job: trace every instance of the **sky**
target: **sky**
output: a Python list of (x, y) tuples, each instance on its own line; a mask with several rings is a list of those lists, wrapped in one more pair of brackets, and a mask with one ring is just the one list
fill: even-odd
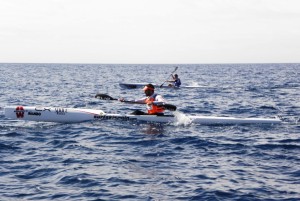
[(0, 0), (0, 63), (60, 63), (137, 64), (192, 64), (215, 63), (300, 63), (300, 0)]

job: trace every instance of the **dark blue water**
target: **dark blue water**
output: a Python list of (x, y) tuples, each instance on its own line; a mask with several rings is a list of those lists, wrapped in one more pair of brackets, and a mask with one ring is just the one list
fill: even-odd
[[(207, 87), (198, 89), (182, 89), (178, 90), (162, 89), (157, 90), (171, 103), (177, 105), (180, 112), (187, 115), (201, 115), (248, 117), (279, 117), (285, 122), (281, 125), (215, 126), (173, 124), (152, 124), (110, 120), (69, 124), (34, 122), (10, 121), (0, 114), (0, 200), (300, 200), (300, 194), (300, 64), (226, 64), (222, 65), (179, 65), (178, 73), (184, 85), (199, 85)], [(114, 101), (95, 100), (93, 96), (97, 93), (106, 93), (114, 97), (136, 98), (143, 97), (143, 92), (137, 89), (125, 90), (119, 87), (118, 82), (151, 82), (162, 83), (174, 69), (174, 65), (101, 65), (71, 64), (0, 64), (0, 106), (15, 105), (90, 108), (103, 110), (109, 113), (128, 113), (135, 109), (145, 109), (139, 105), (130, 105)]]

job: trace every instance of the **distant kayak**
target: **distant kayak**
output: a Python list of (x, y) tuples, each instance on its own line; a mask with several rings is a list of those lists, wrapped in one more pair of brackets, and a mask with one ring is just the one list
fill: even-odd
[[(195, 88), (193, 89), (202, 88), (206, 88), (206, 86), (197, 86), (189, 85), (185, 85), (178, 87), (171, 87), (167, 85), (168, 84), (161, 86), (163, 87), (159, 87), (162, 85), (160, 84), (151, 83), (155, 88), (166, 88), (173, 89), (188, 88), (192, 89)], [(120, 83), (119, 82), (120, 87), (124, 88), (131, 89), (141, 88), (150, 83)]]

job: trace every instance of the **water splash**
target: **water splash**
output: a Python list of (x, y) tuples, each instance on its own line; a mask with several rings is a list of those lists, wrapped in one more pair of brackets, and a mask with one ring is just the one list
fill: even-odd
[(178, 111), (176, 111), (173, 113), (175, 117), (174, 125), (177, 126), (182, 125), (186, 126), (191, 124), (192, 122), (192, 120), (187, 116), (183, 113)]
[(198, 82), (194, 82), (194, 81), (189, 85), (195, 87), (200, 87), (201, 85), (200, 86)]

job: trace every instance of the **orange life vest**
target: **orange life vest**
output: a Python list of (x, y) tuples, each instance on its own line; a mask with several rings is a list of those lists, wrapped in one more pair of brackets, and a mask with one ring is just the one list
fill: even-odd
[[(163, 107), (154, 105), (152, 104), (148, 105), (147, 106), (148, 114), (164, 113), (165, 109)], [(145, 101), (145, 103), (151, 102), (155, 101), (155, 98), (156, 94), (153, 98), (153, 96), (148, 97)]]

